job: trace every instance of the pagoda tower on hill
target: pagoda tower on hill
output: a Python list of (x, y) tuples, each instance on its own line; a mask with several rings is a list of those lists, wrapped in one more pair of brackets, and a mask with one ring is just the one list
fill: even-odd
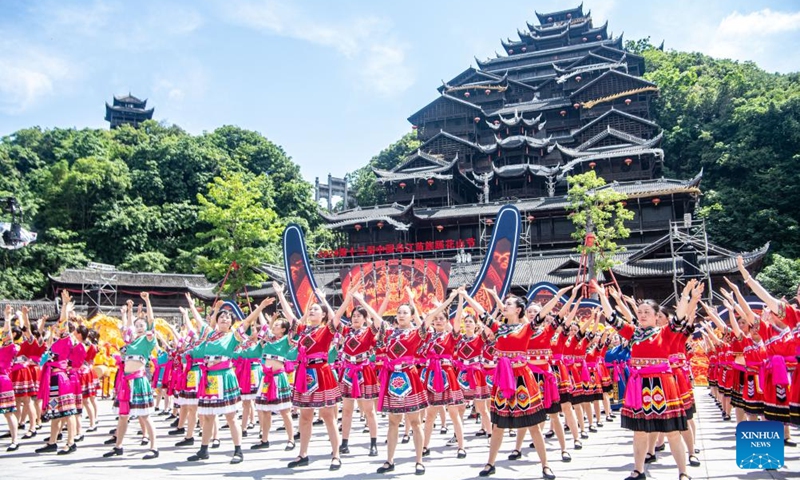
[(129, 124), (135, 127), (146, 120), (153, 119), (154, 108), (146, 109), (147, 99), (143, 100), (133, 96), (130, 93), (126, 96), (114, 96), (112, 105), (105, 104), (106, 108), (105, 121), (110, 122), (110, 128), (114, 129), (123, 124)]
[[(627, 226), (632, 230), (613, 273), (623, 287), (641, 289), (665, 299), (673, 289), (674, 262), (670, 242), (671, 226), (693, 214), (699, 200), (702, 172), (687, 180), (663, 178), (662, 128), (653, 120), (652, 103), (659, 91), (657, 85), (643, 78), (645, 59), (624, 49), (622, 36), (610, 35), (607, 22), (597, 27), (582, 6), (558, 12), (536, 13), (538, 25), (527, 23), (526, 31), (517, 31), (518, 40), (501, 41), (505, 54), (476, 62), (477, 66), (463, 71), (439, 87), (437, 97), (408, 118), (423, 145), (392, 170), (374, 170), (378, 182), (383, 185), (392, 204), (380, 206), (364, 206), (334, 214), (322, 212), (330, 228), (340, 234), (341, 248), (318, 253), (320, 270), (339, 268), (342, 264), (411, 256), (460, 260), (465, 252), (478, 259), (491, 233), (492, 218), (503, 204), (516, 204), (525, 222), (513, 287), (519, 292), (542, 280), (562, 285), (573, 283), (578, 269), (574, 228), (565, 208), (569, 176), (594, 170), (612, 189), (628, 195), (627, 206), (636, 216)], [(734, 253), (712, 245), (694, 245), (710, 275), (720, 275), (735, 270)], [(453, 265), (451, 286), (468, 281), (477, 265)], [(744, 255), (748, 265), (758, 266), (768, 246)]]

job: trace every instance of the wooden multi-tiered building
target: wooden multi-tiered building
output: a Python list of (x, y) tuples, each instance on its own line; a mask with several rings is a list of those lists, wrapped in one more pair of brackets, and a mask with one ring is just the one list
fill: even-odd
[[(525, 224), (521, 254), (514, 285), (520, 290), (543, 279), (566, 285), (572, 281), (577, 270), (574, 254), (573, 226), (566, 210), (567, 176), (593, 170), (608, 182), (608, 187), (628, 195), (627, 207), (635, 212), (621, 265), (614, 270), (620, 283), (640, 287), (664, 287), (665, 296), (672, 291), (672, 265), (669, 241), (670, 223), (693, 213), (699, 201), (701, 173), (689, 180), (663, 178), (662, 130), (652, 117), (652, 103), (659, 86), (643, 78), (645, 59), (624, 49), (622, 37), (611, 37), (606, 23), (597, 27), (582, 6), (574, 9), (537, 15), (539, 23), (517, 32), (518, 40), (502, 41), (505, 55), (477, 61), (477, 68), (468, 68), (438, 88), (439, 96), (408, 118), (423, 145), (392, 171), (374, 170), (378, 181), (386, 188), (391, 205), (365, 206), (335, 214), (324, 213), (328, 226), (341, 234), (341, 248), (319, 252), (321, 269), (350, 261), (417, 256), (465, 259), (464, 252), (478, 256), (490, 234), (493, 216), (502, 205), (512, 202), (521, 210)], [(734, 270), (733, 253), (710, 245), (707, 264), (715, 275)], [(453, 281), (469, 280), (471, 265), (455, 265)], [(746, 254), (749, 263), (759, 262), (767, 248)]]
[(114, 129), (123, 124), (129, 124), (136, 127), (144, 121), (152, 119), (155, 108), (146, 108), (147, 100), (142, 100), (129, 94), (126, 96), (114, 96), (112, 105), (105, 103), (106, 111), (105, 120), (110, 122), (110, 128)]

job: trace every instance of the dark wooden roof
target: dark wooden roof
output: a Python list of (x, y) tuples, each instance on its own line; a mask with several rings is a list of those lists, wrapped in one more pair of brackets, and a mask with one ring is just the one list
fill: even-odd
[(166, 273), (150, 273), (115, 271), (104, 271), (73, 269), (66, 269), (59, 275), (48, 275), (54, 283), (71, 285), (96, 284), (110, 284), (120, 286), (151, 288), (177, 288), (181, 289), (196, 288), (212, 288), (215, 284), (209, 283), (203, 275), (178, 274)]
[(25, 306), (29, 309), (29, 318), (31, 322), (35, 322), (41, 318), (46, 317), (50, 318), (59, 316), (60, 312), (55, 301), (45, 300), (37, 300), (33, 301), (23, 300), (10, 300), (2, 299), (0, 302), (0, 308), (4, 308), (7, 305), (11, 305), (15, 312)]

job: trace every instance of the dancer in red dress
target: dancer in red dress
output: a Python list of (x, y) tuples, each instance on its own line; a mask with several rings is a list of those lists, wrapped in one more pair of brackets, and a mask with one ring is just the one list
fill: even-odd
[(14, 359), (18, 354), (20, 347), (12, 342), (13, 339), (11, 331), (11, 327), (13, 316), (13, 310), (10, 305), (6, 305), (4, 311), (4, 316), (5, 324), (2, 331), (0, 331), (0, 414), (4, 415), (10, 432), (11, 442), (6, 451), (11, 452), (17, 450), (19, 446), (17, 441), (18, 427), (18, 420), (16, 414), (15, 394), (12, 382), (10, 376)]
[(300, 447), (297, 458), (288, 464), (289, 469), (308, 465), (309, 461), (307, 454), (310, 440), (315, 409), (319, 409), (319, 415), (325, 425), (331, 445), (332, 455), (330, 470), (337, 470), (341, 468), (341, 461), (339, 457), (339, 439), (336, 421), (337, 405), (342, 399), (341, 391), (331, 366), (328, 362), (328, 356), (334, 337), (341, 327), (340, 319), (344, 311), (341, 307), (335, 314), (326, 301), (324, 292), (318, 289), (315, 292), (318, 301), (306, 306), (303, 322), (294, 317), (292, 309), (283, 293), (283, 289), (279, 288), (276, 292), (285, 313), (293, 321), (293, 330), (298, 336), (298, 354), (292, 403), (300, 410), (299, 430), (300, 434)]

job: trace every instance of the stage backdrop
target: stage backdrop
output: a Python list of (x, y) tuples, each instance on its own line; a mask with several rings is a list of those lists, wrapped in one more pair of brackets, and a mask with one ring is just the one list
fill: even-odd
[(301, 227), (296, 224), (289, 224), (284, 231), (283, 238), (284, 266), (289, 294), (289, 298), (298, 317), (302, 316), (310, 298), (315, 297), (314, 291), (317, 287), (311, 270), (303, 235)]
[[(559, 289), (556, 285), (546, 282), (540, 282), (531, 287), (527, 295), (528, 302), (535, 302), (543, 305), (552, 299)], [(589, 299), (583, 299), (580, 303), (576, 318), (583, 322), (590, 318), (592, 309), (602, 307), (598, 301)], [(562, 307), (569, 297), (567, 296), (561, 298), (554, 310), (555, 311)]]
[(362, 281), (364, 288), (364, 299), (377, 310), (388, 293), (389, 297), (389, 304), (385, 315), (395, 315), (400, 304), (409, 301), (404, 290), (410, 286), (415, 293), (417, 299), (416, 303), (424, 312), (435, 308), (435, 301), (442, 302), (446, 296), (450, 270), (450, 263), (418, 259), (405, 259), (371, 262), (344, 269), (340, 272), (342, 283), (342, 290), (344, 295), (355, 285)]

